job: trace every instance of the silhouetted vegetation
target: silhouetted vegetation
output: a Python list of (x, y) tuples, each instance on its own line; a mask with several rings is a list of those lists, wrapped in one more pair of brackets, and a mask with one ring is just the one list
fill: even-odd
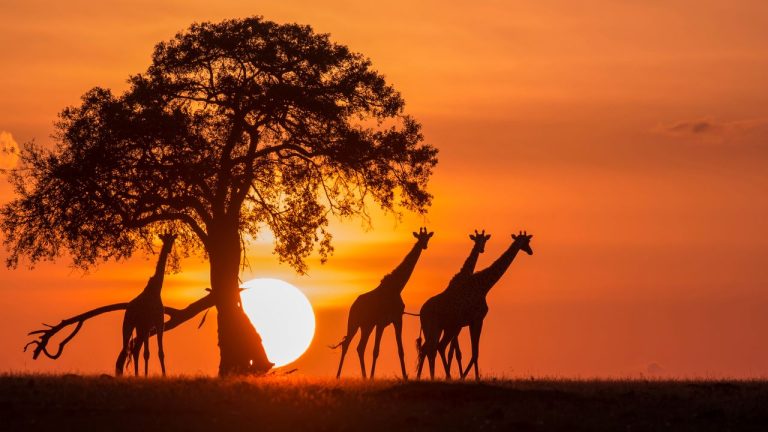
[(22, 146), (20, 165), (9, 174), (17, 197), (2, 208), (2, 230), (11, 268), (25, 258), (32, 264), (69, 254), (75, 266), (86, 269), (104, 260), (128, 258), (138, 250), (148, 251), (154, 235), (170, 230), (179, 234), (177, 242), (182, 254), (202, 253), (210, 260), (211, 296), (194, 303), (179, 317), (190, 318), (212, 299), (218, 311), (220, 373), (262, 373), (270, 368), (259, 337), (240, 307), (238, 276), (246, 244), (267, 229), (274, 234), (276, 256), (300, 272), (306, 271), (306, 258), (315, 249), (324, 260), (332, 251), (331, 236), (326, 229), (330, 215), (366, 218), (366, 206), (373, 203), (390, 212), (400, 208), (422, 212), (431, 202), (425, 186), (437, 161), (435, 148), (423, 143), (419, 123), (404, 113), (404, 100), (372, 66), (367, 58), (331, 41), (328, 35), (314, 33), (309, 26), (274, 23), (258, 17), (195, 25), (156, 46), (148, 71), (129, 78), (129, 88), (120, 95), (99, 86), (85, 93), (80, 104), (63, 109), (56, 127), (56, 148), (50, 149), (30, 142)]
[(100, 430), (123, 431), (150, 430), (263, 430), (276, 431), (319, 430), (414, 431), (437, 430), (572, 431), (726, 431), (763, 431), (768, 421), (768, 383), (761, 381), (596, 381), (538, 380), (467, 382), (411, 382), (305, 379), (290, 377), (259, 379), (212, 379), (208, 378), (152, 379), (144, 380), (70, 376), (0, 376), (0, 430)]

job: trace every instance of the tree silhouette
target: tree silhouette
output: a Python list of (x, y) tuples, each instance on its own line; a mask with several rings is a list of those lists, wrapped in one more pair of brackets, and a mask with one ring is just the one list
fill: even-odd
[(203, 253), (209, 258), (212, 301), (217, 309), (221, 374), (262, 372), (270, 368), (259, 337), (240, 306), (238, 277), (246, 244), (266, 229), (273, 233), (275, 255), (301, 273), (307, 270), (305, 259), (316, 249), (323, 261), (332, 251), (331, 236), (327, 229), (329, 215), (367, 218), (366, 206), (374, 203), (387, 211), (424, 211), (432, 199), (425, 186), (437, 161), (437, 149), (423, 142), (419, 123), (404, 113), (404, 99), (372, 66), (370, 60), (304, 25), (275, 23), (257, 17), (213, 23), (194, 24), (168, 41), (157, 44), (147, 72), (129, 77), (129, 88), (121, 95), (97, 86), (83, 95), (80, 105), (64, 108), (56, 125), (54, 150), (29, 142), (22, 147), (19, 166), (8, 175), (17, 193), (14, 200), (2, 207), (2, 228), (9, 253), (8, 266), (15, 268), (23, 257), (33, 264), (69, 253), (75, 266), (88, 269), (102, 261), (127, 258), (139, 250), (148, 250), (153, 235), (169, 229), (180, 234), (177, 243), (184, 254)]

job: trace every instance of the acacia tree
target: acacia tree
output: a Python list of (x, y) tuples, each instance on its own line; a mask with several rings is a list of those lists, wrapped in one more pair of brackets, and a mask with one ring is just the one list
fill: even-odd
[(137, 251), (149, 249), (154, 235), (170, 228), (180, 234), (177, 243), (185, 254), (203, 253), (210, 262), (211, 303), (218, 309), (219, 374), (262, 372), (270, 368), (258, 335), (241, 308), (238, 277), (246, 244), (266, 229), (273, 233), (275, 255), (301, 273), (307, 269), (305, 259), (316, 249), (323, 260), (332, 252), (331, 236), (327, 229), (329, 215), (366, 218), (366, 206), (375, 203), (387, 211), (409, 210), (423, 212), (432, 200), (425, 187), (436, 161), (437, 150), (423, 142), (419, 123), (404, 113), (404, 99), (372, 66), (368, 59), (299, 24), (277, 24), (257, 17), (196, 25), (157, 45), (147, 72), (129, 78), (129, 88), (121, 95), (97, 86), (83, 95), (80, 105), (64, 108), (56, 125), (54, 150), (28, 142), (20, 153), (20, 165), (9, 174), (17, 196), (2, 208), (2, 228), (9, 253), (8, 265), (15, 268), (23, 257), (32, 264), (70, 254), (74, 265), (87, 270), (102, 261), (126, 259)]

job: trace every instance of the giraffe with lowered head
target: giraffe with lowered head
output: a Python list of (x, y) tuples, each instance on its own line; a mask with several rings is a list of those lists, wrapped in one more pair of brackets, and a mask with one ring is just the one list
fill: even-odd
[(437, 317), (429, 329), (423, 328), (426, 343), (420, 347), (417, 377), (421, 375), (424, 357), (428, 358), (430, 365), (430, 375), (434, 379), (434, 363), (436, 352), (440, 352), (444, 365), (448, 369), (444, 354), (445, 348), (458, 334), (463, 326), (469, 326), (472, 349), (472, 357), (462, 373), (462, 378), (468, 374), (470, 369), (474, 366), (475, 378), (479, 379), (478, 359), (479, 355), (479, 343), (484, 319), (488, 311), (486, 297), (491, 288), (497, 283), (509, 267), (521, 249), (529, 255), (533, 254), (530, 244), (531, 235), (526, 232), (512, 235), (513, 241), (507, 250), (493, 263), (487, 268), (477, 272), (463, 280), (462, 287), (457, 289), (462, 295), (451, 296), (442, 309), (438, 311)]
[[(163, 377), (166, 373), (164, 359), (163, 340), (164, 318), (164, 309), (161, 297), (161, 293), (167, 261), (177, 235), (169, 233), (165, 233), (159, 236), (163, 243), (159, 256), (154, 275), (150, 277), (145, 289), (127, 305), (122, 326), (122, 344), (123, 350), (116, 363), (116, 375), (122, 375), (123, 361), (124, 356), (133, 355), (135, 376), (139, 375), (138, 357), (142, 344), (144, 348), (144, 375), (148, 375), (148, 363), (150, 355), (149, 348), (149, 337), (153, 328), (156, 332), (159, 358)], [(135, 329), (136, 335), (134, 341), (136, 347), (131, 347), (129, 341)]]
[(376, 328), (370, 377), (374, 378), (381, 337), (384, 329), (392, 323), (394, 328), (403, 379), (407, 379), (402, 341), (402, 318), (404, 311), (404, 304), (401, 294), (413, 271), (422, 251), (426, 249), (429, 239), (433, 236), (434, 232), (428, 232), (426, 228), (421, 228), (418, 233), (412, 233), (417, 241), (401, 263), (390, 273), (383, 277), (378, 287), (359, 296), (353, 303), (350, 309), (348, 320), (347, 332), (341, 342), (331, 348), (342, 347), (341, 357), (336, 378), (340, 377), (345, 356), (351, 341), (359, 329), (361, 334), (357, 349), (363, 378), (366, 378), (366, 368), (364, 358), (365, 349), (371, 332)]

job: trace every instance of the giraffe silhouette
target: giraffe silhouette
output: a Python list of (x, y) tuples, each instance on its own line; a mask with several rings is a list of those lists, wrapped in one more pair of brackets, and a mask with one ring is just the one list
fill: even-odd
[(365, 349), (371, 332), (376, 329), (370, 378), (374, 377), (381, 338), (383, 330), (390, 324), (394, 326), (398, 352), (403, 378), (407, 379), (402, 341), (402, 318), (404, 311), (404, 303), (401, 297), (401, 293), (410, 277), (422, 251), (426, 249), (429, 239), (433, 236), (434, 232), (427, 232), (427, 228), (420, 228), (419, 232), (413, 234), (417, 241), (401, 263), (390, 273), (383, 278), (377, 288), (361, 295), (354, 301), (350, 309), (348, 320), (347, 332), (341, 342), (331, 348), (342, 348), (341, 356), (336, 377), (340, 377), (345, 357), (350, 343), (359, 329), (361, 334), (357, 349), (363, 378), (366, 378), (366, 368), (364, 358)]
[(472, 358), (460, 375), (463, 379), (469, 372), (470, 368), (474, 366), (475, 378), (479, 379), (478, 359), (479, 355), (479, 343), (483, 322), (488, 310), (486, 295), (507, 270), (520, 250), (532, 255), (530, 240), (533, 236), (521, 231), (518, 235), (512, 234), (513, 241), (509, 248), (493, 263), (487, 268), (460, 280), (439, 303), (425, 304), (420, 313), (424, 342), (417, 340), (419, 355), (417, 370), (417, 378), (421, 376), (424, 358), (428, 358), (430, 369), (430, 377), (434, 380), (434, 362), (438, 351), (446, 371), (446, 376), (450, 378), (449, 369), (445, 356), (445, 347), (457, 337), (462, 327), (469, 326), (472, 349)]
[[(150, 277), (146, 286), (140, 294), (128, 303), (125, 313), (122, 328), (122, 352), (116, 363), (116, 375), (122, 375), (123, 370), (123, 357), (133, 355), (134, 368), (135, 376), (139, 375), (139, 365), (138, 358), (142, 343), (144, 348), (144, 375), (148, 375), (149, 347), (149, 334), (155, 328), (158, 345), (158, 356), (160, 361), (163, 377), (166, 372), (165, 368), (163, 344), (164, 311), (161, 294), (167, 260), (177, 235), (166, 233), (159, 236), (163, 243), (159, 256), (154, 275)], [(133, 347), (129, 341), (135, 329), (136, 335)]]
[[(452, 278), (444, 291), (427, 300), (422, 308), (420, 315), (430, 317), (434, 314), (430, 313), (431, 308), (441, 308), (440, 304), (446, 300), (446, 297), (457, 295), (462, 295), (458, 290), (465, 284), (464, 280), (473, 274), (480, 254), (484, 252), (485, 245), (492, 235), (486, 235), (484, 230), (479, 233), (476, 229), (474, 235), (470, 234), (469, 237), (473, 242), (473, 246), (469, 254), (461, 268)], [(458, 343), (458, 333), (456, 337), (451, 340), (451, 353), (455, 352), (458, 364), (460, 375), (462, 370), (461, 361), (461, 352)], [(450, 379), (450, 359), (447, 364), (446, 375)], [(420, 343), (420, 338), (417, 342), (417, 348)]]

